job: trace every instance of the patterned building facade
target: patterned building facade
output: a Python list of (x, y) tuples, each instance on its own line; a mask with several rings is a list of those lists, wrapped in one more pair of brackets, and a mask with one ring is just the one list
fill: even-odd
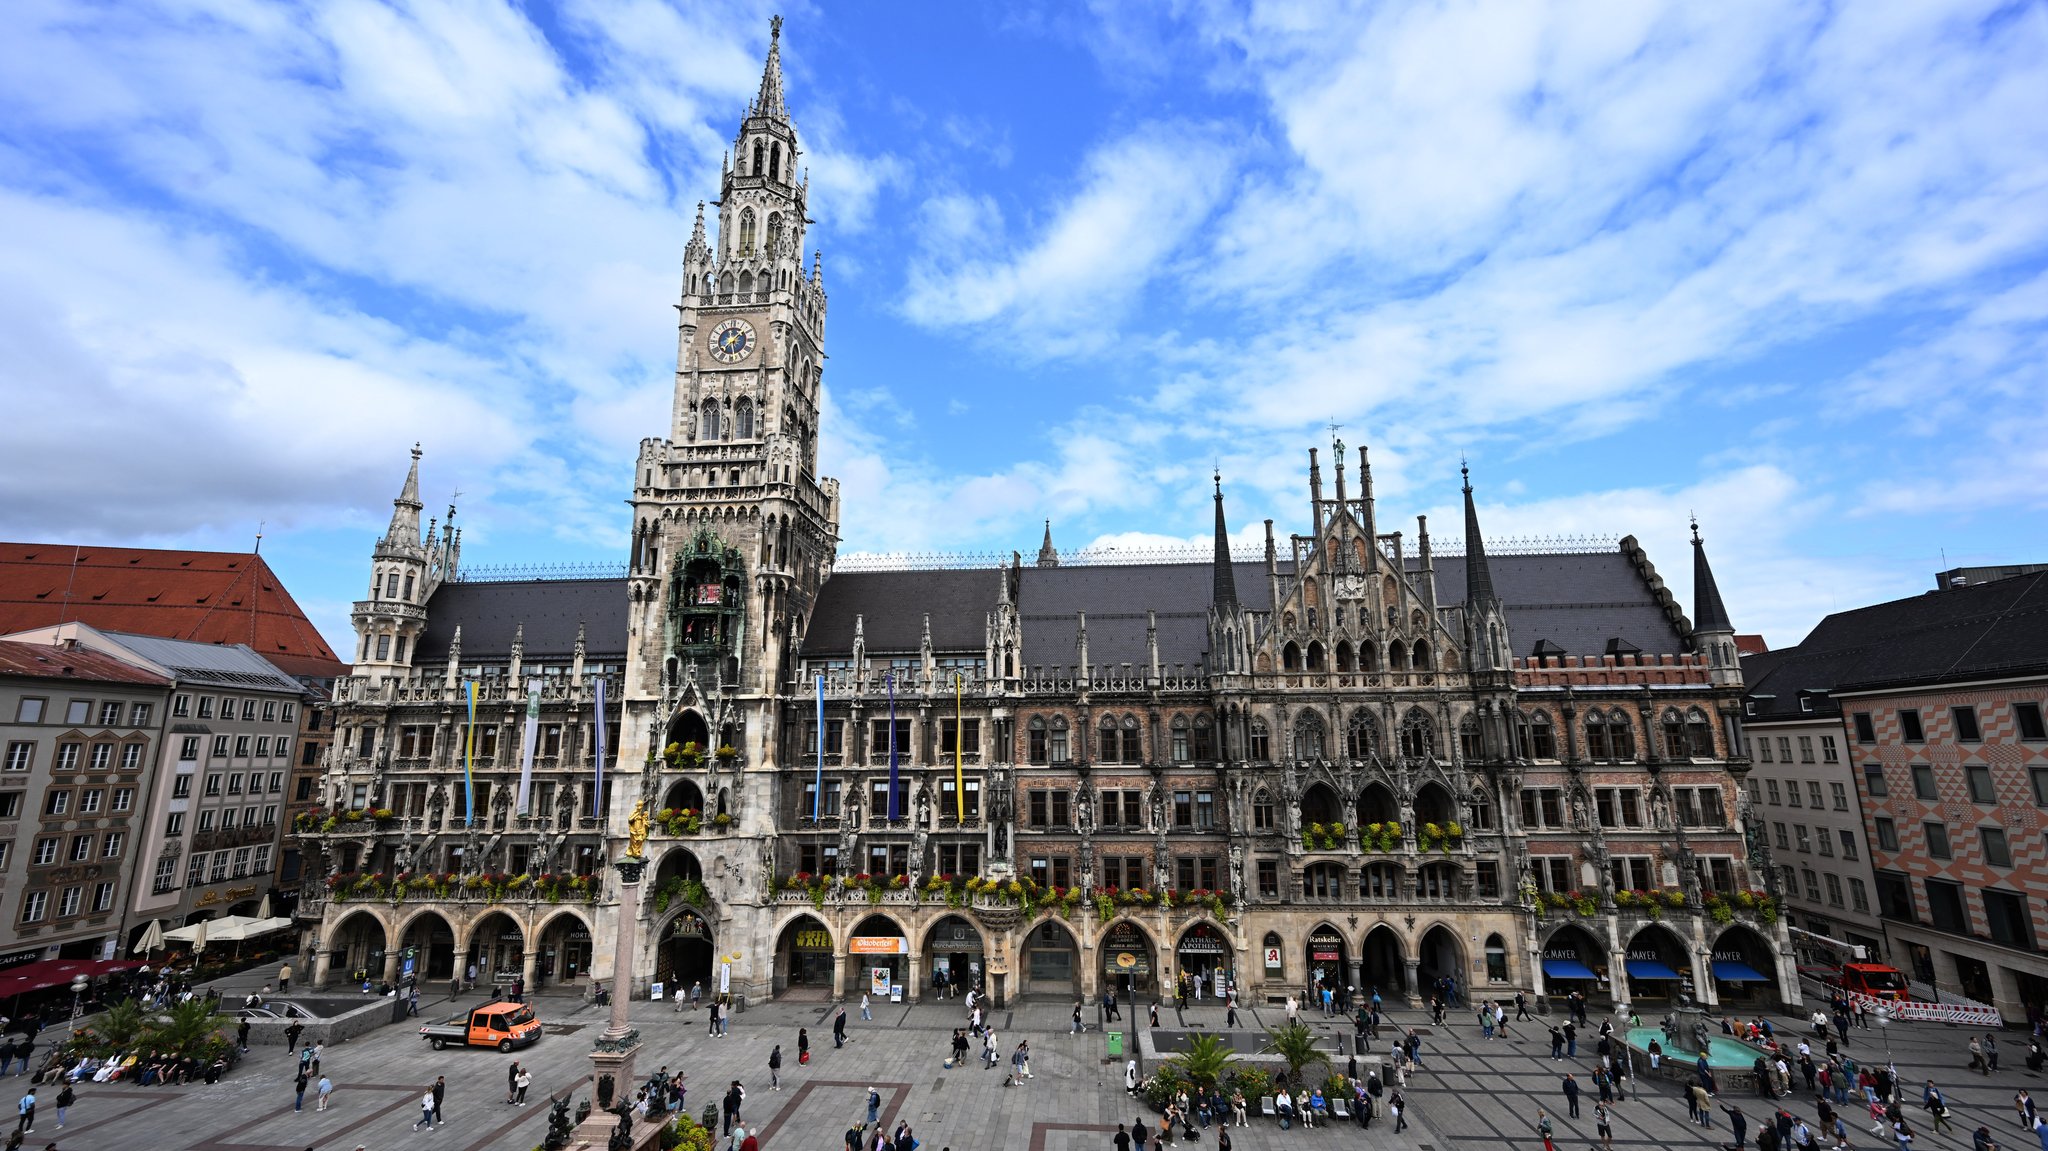
[[(1449, 550), (1379, 522), (1368, 457), (1335, 445), (1330, 489), (1311, 451), (1303, 522), (1248, 563), (1229, 554), (1220, 478), (1214, 496), (1216, 552), (1209, 562), (1074, 567), (1047, 543), (1032, 566), (835, 573), (839, 490), (816, 471), (826, 306), (820, 259), (802, 264), (807, 189), (782, 87), (778, 37), (722, 178), (716, 237), (699, 221), (684, 255), (674, 407), (666, 435), (643, 441), (635, 468), (631, 549), (625, 579), (486, 582), (459, 578), (459, 535), (418, 525), (417, 455), (357, 611), (358, 665), (339, 688), (324, 810), (299, 822), (320, 880), (303, 903), (321, 979), (335, 970), (442, 975), (465, 964), (530, 983), (608, 974), (614, 888), (603, 870), (636, 803), (653, 815), (636, 981), (770, 994), (926, 993), (936, 976), (983, 979), (995, 994), (1157, 993), (1184, 975), (1220, 976), (1261, 997), (1325, 985), (1416, 997), (1436, 984), (1652, 999), (1686, 989), (1703, 998), (1798, 994), (1771, 906), (1756, 899), (1763, 849), (1748, 829), (1734, 635), (1696, 539), (1697, 624), (1686, 618), (1632, 538), (1611, 549), (1487, 556), (1468, 481), (1462, 538)], [(607, 690), (605, 783), (595, 780), (598, 685)], [(519, 785), (528, 715), (537, 734), (528, 787)]]

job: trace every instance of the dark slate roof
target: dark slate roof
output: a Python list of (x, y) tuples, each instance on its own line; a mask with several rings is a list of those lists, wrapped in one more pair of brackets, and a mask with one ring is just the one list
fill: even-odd
[(445, 660), (455, 627), (461, 628), (463, 661), (508, 659), (515, 631), (523, 626), (523, 658), (572, 656), (579, 624), (585, 628), (586, 659), (619, 659), (626, 654), (628, 605), (626, 580), (622, 578), (443, 583), (427, 603), (429, 622), (415, 653), (415, 662), (428, 663)]
[[(1079, 613), (1087, 613), (1090, 664), (1148, 666), (1147, 610), (1156, 613), (1160, 663), (1169, 667), (1179, 663), (1190, 668), (1205, 661), (1207, 652), (1207, 615), (1216, 582), (1213, 563), (1175, 564), (1103, 565), (1024, 569), (1020, 607), (1023, 615), (1024, 649), (1021, 662), (1027, 665), (1070, 666), (1080, 663), (1078, 647)], [(1248, 610), (1268, 610), (1272, 604), (1263, 562), (1239, 562), (1231, 565), (1239, 603)]]
[[(1156, 612), (1161, 663), (1193, 666), (1207, 659), (1206, 614), (1216, 585), (1211, 563), (1022, 567), (1019, 603), (1024, 625), (1024, 665), (1067, 666), (1078, 664), (1077, 613), (1087, 613), (1090, 663), (1147, 665), (1146, 611)], [(1620, 639), (1649, 654), (1686, 651), (1686, 641), (1625, 553), (1615, 552), (1490, 555), (1494, 585), (1506, 608), (1513, 652), (1526, 657), (1539, 640), (1549, 640), (1569, 654), (1604, 654), (1611, 639)], [(870, 653), (918, 651), (924, 613), (931, 613), (935, 651), (980, 652), (985, 642), (984, 621), (995, 609), (1000, 589), (998, 569), (842, 573), (827, 581), (806, 638), (805, 655), (826, 658), (851, 653), (854, 617), (861, 614)], [(1262, 561), (1233, 564), (1237, 597), (1247, 610), (1266, 611), (1273, 605)], [(1466, 584), (1463, 558), (1439, 556), (1435, 561), (1440, 603), (1456, 603)]]
[(934, 650), (943, 653), (984, 650), (986, 616), (995, 610), (1000, 594), (1001, 572), (996, 568), (958, 569), (836, 573), (827, 580), (806, 630), (804, 656), (812, 658), (828, 658), (852, 653), (856, 616), (861, 617), (867, 651), (878, 655), (920, 651), (926, 614), (930, 615)]
[(1829, 615), (1797, 646), (1744, 658), (1744, 671), (1751, 695), (1775, 697), (1756, 701), (1757, 718), (1781, 718), (1797, 714), (1801, 690), (1843, 691), (1866, 687), (1945, 682), (1989, 676), (2037, 673), (2048, 669), (2048, 572), (1989, 583), (1948, 589)]
[[(1540, 640), (1548, 640), (1570, 655), (1604, 655), (1610, 639), (1622, 639), (1646, 653), (1663, 654), (1686, 651), (1686, 641), (1623, 551), (1488, 555), (1494, 586), (1505, 610), (1512, 655), (1528, 658)], [(1434, 562), (1440, 603), (1456, 603), (1465, 586), (1465, 560), (1461, 557), (1436, 556)]]

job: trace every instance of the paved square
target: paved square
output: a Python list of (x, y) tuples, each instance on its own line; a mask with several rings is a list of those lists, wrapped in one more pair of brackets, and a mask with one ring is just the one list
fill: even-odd
[[(867, 1087), (882, 1091), (884, 1123), (909, 1120), (927, 1151), (1109, 1149), (1116, 1123), (1158, 1117), (1123, 1092), (1121, 1065), (1107, 1061), (1100, 1021), (1090, 1012), (1090, 1032), (1069, 1035), (1070, 1002), (1027, 1001), (992, 1017), (1005, 1055), (1022, 1038), (1032, 1042), (1034, 1078), (1018, 1088), (1002, 1087), (1009, 1066), (944, 1068), (952, 1028), (965, 1023), (959, 1001), (878, 1007), (871, 1023), (849, 1014), (849, 1045), (835, 1051), (830, 1035), (831, 1006), (820, 1002), (759, 1004), (735, 1016), (728, 1039), (705, 1036), (702, 1011), (677, 1013), (668, 1003), (634, 1003), (632, 1014), (645, 1039), (639, 1069), (680, 1068), (689, 1075), (689, 1109), (699, 1113), (731, 1078), (743, 1080), (750, 1096), (742, 1120), (761, 1125), (763, 1151), (840, 1148), (846, 1127), (863, 1117)], [(327, 1051), (324, 1064), (337, 1085), (329, 1112), (292, 1111), (291, 1063), (281, 1048), (256, 1048), (238, 1070), (218, 1085), (162, 1088), (86, 1085), (61, 1132), (46, 1088), (30, 1149), (56, 1141), (61, 1151), (127, 1151), (138, 1146), (209, 1151), (351, 1151), (359, 1142), (373, 1151), (527, 1151), (542, 1140), (550, 1094), (588, 1094), (589, 1027), (551, 1034), (514, 1057), (487, 1050), (431, 1051), (410, 1028), (395, 1025)], [(1380, 1151), (1540, 1147), (1533, 1125), (1538, 1105), (1551, 1111), (1561, 1149), (1594, 1147), (1590, 1052), (1562, 1064), (1551, 1061), (1540, 1028), (1514, 1040), (1483, 1041), (1469, 1022), (1429, 1029), (1422, 1013), (1396, 1009), (1393, 1024), (1425, 1028), (1424, 1068), (1412, 1077), (1410, 1129), (1397, 1135), (1383, 1120), (1364, 1133), (1354, 1124), (1286, 1133), (1262, 1118), (1232, 1133), (1234, 1148), (1255, 1151), (1333, 1140)], [(1957, 1136), (1935, 1136), (1918, 1122), (1917, 1087), (1908, 1093), (1921, 1148), (1969, 1147), (1969, 1132), (1986, 1123), (2008, 1150), (2037, 1146), (2017, 1124), (2010, 1102), (2017, 1087), (2041, 1087), (2041, 1077), (2013, 1067), (2024, 1045), (2011, 1035), (2007, 1068), (1991, 1078), (1965, 1073), (1967, 1032), (1935, 1025), (1896, 1025), (1888, 1036), (1907, 1084), (1936, 1078), (1956, 1112)], [(1710, 1132), (1690, 1125), (1675, 1086), (1636, 1080), (1627, 1100), (1612, 1108), (1618, 1147), (1713, 1147), (1728, 1141), (1724, 1115)], [(545, 996), (536, 1007), (549, 1024), (601, 1024), (600, 1012), (574, 998)], [(443, 1126), (414, 1133), (419, 1092), (442, 1074), (449, 1082)], [(1203, 1005), (1182, 1013), (1165, 1006), (1161, 1028), (1222, 1030), (1223, 1010)], [(535, 1074), (527, 1107), (504, 1104), (507, 1066), (516, 1057)], [(1567, 1119), (1558, 1081), (1570, 1069), (1586, 1087), (1581, 1120)], [(1874, 1030), (1852, 1036), (1851, 1056), (1881, 1059), (1883, 1038)], [(1245, 1033), (1280, 1023), (1277, 1008), (1241, 1010)], [(1348, 1023), (1307, 1016), (1334, 1053)], [(1861, 1108), (1852, 1108), (1854, 1148), (1889, 1146), (1871, 1137)], [(767, 1059), (778, 1042), (785, 1050), (781, 1092), (768, 1087)], [(799, 1068), (795, 1059), (797, 1028), (811, 1030), (813, 1063)], [(1796, 1095), (1781, 1104), (1811, 1120), (1811, 1099)], [(1761, 1099), (1723, 1099), (1759, 1119)]]

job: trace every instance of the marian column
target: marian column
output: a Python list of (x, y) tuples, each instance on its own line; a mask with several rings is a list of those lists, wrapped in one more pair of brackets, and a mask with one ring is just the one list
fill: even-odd
[(629, 1011), (639, 915), (639, 888), (647, 864), (643, 854), (648, 831), (647, 803), (643, 798), (631, 813), (626, 854), (614, 863), (621, 879), (616, 920), (615, 958), (608, 1027), (595, 1039), (590, 1056), (595, 1074), (595, 1108), (574, 1133), (574, 1143), (580, 1148), (606, 1147), (608, 1151), (634, 1151), (653, 1144), (663, 1120), (651, 1118), (636, 1125), (631, 1114), (635, 1087), (634, 1062), (641, 1036), (630, 1024)]

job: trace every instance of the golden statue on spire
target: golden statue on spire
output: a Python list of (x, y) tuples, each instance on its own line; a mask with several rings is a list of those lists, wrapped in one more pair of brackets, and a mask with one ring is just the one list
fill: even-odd
[(628, 819), (629, 839), (627, 855), (633, 858), (643, 858), (644, 847), (648, 837), (650, 823), (647, 800), (643, 797), (636, 804)]

